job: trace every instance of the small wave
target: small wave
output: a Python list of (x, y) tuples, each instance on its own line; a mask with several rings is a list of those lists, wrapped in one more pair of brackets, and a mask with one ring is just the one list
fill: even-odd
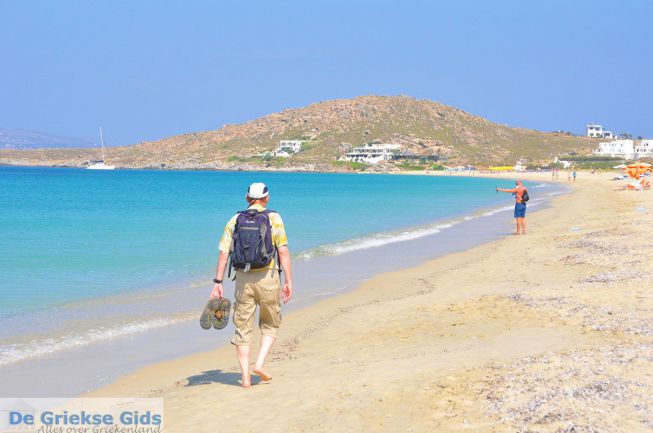
[(294, 258), (302, 260), (309, 260), (315, 257), (324, 256), (332, 256), (355, 251), (378, 247), (394, 243), (412, 240), (439, 233), (443, 230), (450, 228), (459, 223), (469, 221), (477, 218), (490, 216), (513, 209), (513, 205), (505, 206), (490, 210), (481, 214), (471, 215), (467, 215), (453, 221), (426, 226), (417, 227), (405, 230), (379, 233), (337, 243), (325, 245), (296, 254)]
[(544, 183), (542, 183), (537, 185), (536, 185), (531, 188), (550, 188), (552, 185)]
[(76, 334), (69, 334), (55, 337), (36, 339), (26, 343), (11, 344), (0, 347), (0, 366), (6, 365), (38, 357), (47, 356), (64, 351), (78, 348), (124, 336), (137, 334), (185, 321), (191, 317), (179, 317), (171, 319), (153, 319), (128, 323), (108, 328), (101, 327), (92, 329)]
[(442, 230), (451, 227), (458, 222), (449, 222), (410, 230), (381, 233), (323, 246), (298, 254), (297, 258), (307, 260), (317, 256), (332, 255), (339, 255), (344, 253), (377, 247), (393, 243), (411, 240), (438, 233)]

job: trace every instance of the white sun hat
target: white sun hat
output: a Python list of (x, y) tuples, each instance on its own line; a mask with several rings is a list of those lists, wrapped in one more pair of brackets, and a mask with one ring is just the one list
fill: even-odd
[(249, 186), (247, 194), (249, 198), (256, 199), (260, 199), (268, 196), (268, 187), (263, 183), (253, 183)]

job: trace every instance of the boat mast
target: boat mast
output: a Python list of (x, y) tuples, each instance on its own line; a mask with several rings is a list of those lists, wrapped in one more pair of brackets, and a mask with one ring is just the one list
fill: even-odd
[(102, 151), (102, 162), (106, 161), (105, 160), (104, 149), (103, 132), (101, 125), (99, 128), (100, 130), (101, 145)]

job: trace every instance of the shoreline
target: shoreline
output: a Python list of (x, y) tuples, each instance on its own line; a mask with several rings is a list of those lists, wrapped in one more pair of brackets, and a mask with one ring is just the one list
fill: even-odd
[[(526, 178), (533, 176), (537, 177), (550, 175), (551, 171), (510, 171), (492, 172), (487, 170), (454, 171), (450, 172), (443, 170), (388, 170), (370, 171), (344, 170), (336, 168), (325, 170), (314, 168), (314, 166), (324, 166), (323, 162), (302, 166), (278, 167), (238, 166), (214, 166), (186, 168), (182, 167), (122, 167), (116, 166), (117, 171), (151, 171), (174, 172), (230, 172), (295, 173), (331, 174), (391, 175), (432, 176), (439, 176), (499, 178), (507, 178), (512, 179), (518, 177)], [(50, 165), (12, 164), (0, 162), (0, 167), (11, 168), (41, 168), (64, 169), (85, 170), (86, 166), (64, 165)], [(617, 170), (598, 170), (597, 173), (617, 173)], [(543, 181), (556, 182), (563, 182), (564, 179), (553, 180), (549, 179), (538, 179)], [(589, 174), (589, 171), (576, 171), (580, 174)], [(564, 168), (563, 173), (570, 170)]]
[[(237, 387), (238, 370), (233, 349), (226, 347), (144, 367), (89, 395), (96, 396), (161, 396), (166, 404), (166, 425), (172, 431), (221, 428), (225, 431), (351, 431), (393, 431), (408, 426), (415, 431), (478, 429), (489, 431), (510, 431), (535, 422), (525, 412), (545, 412), (554, 405), (585, 404), (576, 397), (545, 402), (529, 409), (528, 402), (542, 386), (552, 392), (547, 383), (587, 390), (585, 395), (595, 388), (585, 388), (608, 374), (590, 366), (603, 362), (600, 353), (620, 351), (653, 351), (650, 337), (653, 327), (648, 312), (653, 302), (638, 280), (653, 268), (639, 256), (651, 246), (639, 243), (640, 253), (624, 257), (607, 249), (613, 240), (623, 239), (625, 233), (651, 229), (640, 224), (652, 203), (649, 195), (614, 191), (606, 176), (597, 175), (591, 179), (579, 179), (572, 194), (554, 197), (549, 207), (530, 216), (526, 236), (509, 237), (422, 263), (416, 267), (374, 276), (356, 289), (286, 315), (279, 338), (268, 363), (275, 378), (271, 384), (263, 384), (245, 392)], [(561, 416), (535, 419), (548, 430), (567, 425), (598, 425), (617, 432), (624, 414), (638, 420), (643, 417), (631, 403), (620, 405), (598, 394), (592, 405), (612, 411), (604, 421), (558, 408)], [(627, 382), (638, 373), (643, 396), (653, 385), (651, 361), (636, 357), (642, 365), (633, 370), (633, 361), (610, 364), (611, 380), (627, 383), (621, 393), (629, 398), (640, 390)], [(204, 415), (213, 409), (229, 415), (228, 427)], [(272, 411), (255, 419), (248, 416), (248, 406)], [(632, 274), (620, 272), (614, 261), (628, 261)], [(573, 368), (579, 375), (564, 380), (560, 374)], [(628, 431), (638, 431), (646, 425), (632, 422)], [(617, 228), (611, 223), (617, 214), (625, 222)], [(504, 379), (518, 374), (520, 387)]]

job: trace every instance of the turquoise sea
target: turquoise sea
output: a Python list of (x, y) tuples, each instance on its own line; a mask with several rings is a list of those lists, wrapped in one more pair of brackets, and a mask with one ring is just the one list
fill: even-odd
[[(269, 207), (280, 212), (285, 221), (293, 253), (331, 253), (339, 251), (337, 243), (466, 214), (474, 209), (496, 203), (495, 180), (466, 178), (380, 175), (230, 172), (100, 171), (42, 168), (0, 168), (0, 218), (2, 259), (0, 263), (0, 314), (14, 313), (51, 304), (136, 290), (176, 279), (211, 276), (216, 258), (216, 247), (225, 222), (234, 212), (245, 207), (244, 195), (248, 184), (254, 181), (264, 181), (272, 191)], [(319, 249), (330, 245), (334, 246), (334, 251)]]

